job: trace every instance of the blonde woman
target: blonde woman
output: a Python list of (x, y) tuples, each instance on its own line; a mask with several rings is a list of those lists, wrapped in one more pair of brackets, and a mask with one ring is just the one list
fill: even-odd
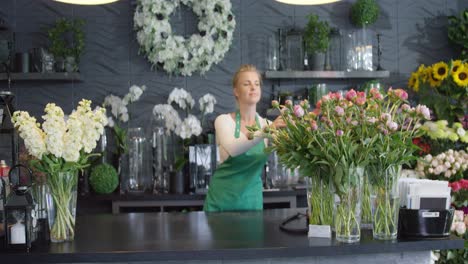
[[(265, 119), (259, 116), (256, 111), (257, 104), (261, 98), (261, 75), (253, 65), (242, 65), (235, 74), (233, 78), (233, 93), (236, 99), (238, 107), (237, 112), (219, 115), (215, 121), (216, 138), (221, 162), (211, 179), (204, 206), (204, 211), (211, 212), (249, 210), (263, 210), (262, 182), (261, 177), (263, 168), (268, 156), (264, 151), (266, 140), (258, 136), (249, 141), (246, 127), (256, 124), (261, 127), (268, 125)], [(271, 125), (278, 127), (284, 127), (282, 119), (277, 119)]]

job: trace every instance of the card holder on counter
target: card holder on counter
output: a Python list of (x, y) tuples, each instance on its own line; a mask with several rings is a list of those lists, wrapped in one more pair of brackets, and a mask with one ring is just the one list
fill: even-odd
[(401, 208), (399, 212), (398, 237), (401, 238), (415, 239), (428, 238), (442, 238), (450, 236), (450, 230), (454, 214), (454, 209), (443, 210), (421, 209), (418, 210)]

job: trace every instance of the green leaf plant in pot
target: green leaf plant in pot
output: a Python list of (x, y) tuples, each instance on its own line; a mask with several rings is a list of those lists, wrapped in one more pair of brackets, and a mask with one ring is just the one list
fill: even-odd
[(450, 41), (455, 44), (461, 48), (461, 60), (468, 60), (468, 7), (460, 15), (460, 17), (452, 16), (448, 16), (448, 36)]
[(364, 27), (375, 23), (379, 16), (379, 7), (376, 0), (357, 0), (351, 7), (350, 11), (350, 15), (351, 21), (355, 26), (360, 27)]
[(329, 44), (330, 27), (327, 21), (320, 21), (318, 16), (314, 14), (310, 14), (308, 17), (309, 19), (305, 29), (304, 35), (305, 47), (308, 53), (311, 54), (311, 60), (312, 70), (324, 70), (325, 54), (328, 48)]
[(74, 72), (78, 71), (78, 66), (80, 57), (84, 49), (84, 33), (82, 29), (85, 23), (82, 19), (69, 20), (62, 18), (56, 21), (55, 25), (47, 31), (50, 46), (50, 50), (56, 61), (56, 70), (60, 72), (61, 71)]

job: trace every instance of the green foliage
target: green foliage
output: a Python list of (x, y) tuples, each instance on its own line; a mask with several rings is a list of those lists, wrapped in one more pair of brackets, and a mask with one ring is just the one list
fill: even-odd
[(48, 174), (56, 174), (59, 172), (69, 172), (67, 171), (75, 172), (79, 170), (82, 170), (90, 166), (90, 159), (101, 156), (97, 153), (93, 153), (87, 154), (82, 150), (80, 152), (80, 156), (77, 162), (68, 162), (63, 159), (65, 158), (59, 158), (51, 154), (43, 155), (41, 160), (31, 160), (30, 163), (31, 166), (41, 172)]
[[(50, 49), (55, 58), (66, 58), (67, 56), (71, 56), (75, 57), (76, 61), (79, 62), (80, 55), (81, 55), (84, 49), (84, 33), (82, 29), (85, 23), (83, 19), (68, 20), (63, 18), (57, 20), (55, 26), (48, 30), (48, 36), (51, 43)], [(67, 37), (69, 33), (72, 35), (70, 42)]]
[(117, 173), (117, 172), (113, 166), (104, 163), (97, 166), (93, 168), (89, 180), (90, 184), (95, 192), (101, 194), (105, 194), (112, 193), (117, 187), (119, 183), (119, 179)]
[(357, 26), (362, 27), (372, 24), (376, 22), (379, 16), (379, 7), (375, 0), (357, 0), (352, 6), (350, 10), (351, 14), (350, 13), (352, 23)]
[(466, 60), (468, 57), (468, 9), (465, 9), (460, 15), (460, 17), (452, 16), (448, 16), (448, 36), (451, 42), (461, 47), (461, 58)]
[(329, 45), (330, 25), (325, 21), (320, 21), (318, 16), (313, 14), (308, 15), (309, 20), (305, 29), (304, 38), (306, 45), (306, 49), (311, 53), (322, 53), (326, 52)]
[(116, 123), (113, 128), (115, 136), (115, 140), (117, 145), (117, 154), (121, 155), (126, 153), (128, 152), (127, 137), (127, 130), (123, 128), (122, 128)]

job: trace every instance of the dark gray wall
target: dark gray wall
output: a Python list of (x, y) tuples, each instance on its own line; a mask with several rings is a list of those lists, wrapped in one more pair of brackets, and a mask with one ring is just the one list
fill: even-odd
[[(83, 82), (67, 83), (45, 82), (13, 82), (13, 91), (17, 96), (17, 107), (39, 116), (47, 102), (55, 102), (62, 106), (66, 112), (70, 111), (81, 98), (88, 98), (99, 104), (109, 92), (119, 95), (125, 94), (131, 84), (147, 85), (148, 89), (142, 101), (130, 109), (131, 113), (138, 124), (148, 119), (154, 105), (165, 101), (169, 92), (176, 86), (185, 88), (197, 98), (207, 92), (214, 94), (220, 103), (214, 108), (217, 113), (231, 111), (235, 106), (231, 93), (230, 80), (237, 67), (243, 63), (256, 64), (260, 70), (264, 68), (264, 42), (266, 37), (274, 33), (278, 27), (296, 26), (303, 27), (307, 21), (306, 16), (312, 12), (343, 30), (353, 29), (348, 20), (348, 8), (354, 1), (349, 0), (327, 5), (306, 7), (281, 4), (271, 0), (231, 0), (236, 17), (237, 25), (231, 49), (220, 64), (213, 67), (205, 76), (181, 77), (168, 76), (165, 72), (154, 72), (144, 57), (138, 55), (138, 46), (133, 28), (134, 1), (124, 0), (104, 6), (83, 6), (69, 5), (48, 0), (0, 0), (0, 16), (8, 21), (16, 33), (16, 51), (26, 51), (31, 48), (47, 45), (46, 29), (59, 17), (86, 19), (86, 47), (80, 66)], [(385, 82), (394, 86), (405, 86), (409, 73), (421, 63), (428, 64), (456, 56), (446, 37), (446, 14), (458, 14), (460, 9), (468, 7), (468, 0), (378, 0), (381, 10), (381, 16), (372, 29), (383, 34), (383, 67), (391, 71), (393, 76)], [(196, 31), (194, 24), (196, 17), (184, 9), (181, 15), (176, 14), (171, 21), (177, 32), (181, 34), (191, 34)], [(292, 80), (280, 82), (282, 89), (298, 90), (318, 81), (310, 80)], [(348, 88), (360, 83), (343, 80), (327, 82), (334, 89)], [(264, 80), (264, 98), (261, 110), (266, 108), (272, 84), (277, 82)], [(7, 88), (4, 80), (0, 85), (0, 89)]]

